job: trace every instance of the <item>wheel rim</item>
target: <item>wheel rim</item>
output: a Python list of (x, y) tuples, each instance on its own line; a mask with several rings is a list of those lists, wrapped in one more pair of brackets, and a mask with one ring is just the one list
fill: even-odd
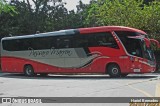
[(119, 70), (117, 68), (113, 68), (112, 71), (113, 74), (115, 75), (119, 73)]
[(32, 71), (31, 69), (27, 68), (26, 71), (27, 75), (31, 75)]

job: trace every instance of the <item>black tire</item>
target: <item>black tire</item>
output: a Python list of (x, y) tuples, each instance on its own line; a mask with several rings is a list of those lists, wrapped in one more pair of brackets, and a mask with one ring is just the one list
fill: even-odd
[(121, 77), (125, 77), (129, 74), (121, 74)]
[(116, 64), (110, 64), (107, 68), (107, 73), (111, 76), (109, 77), (117, 78), (115, 77), (120, 77), (121, 75), (121, 71), (118, 65)]
[(31, 77), (35, 75), (33, 67), (30, 65), (26, 65), (24, 68), (24, 74), (27, 76)]

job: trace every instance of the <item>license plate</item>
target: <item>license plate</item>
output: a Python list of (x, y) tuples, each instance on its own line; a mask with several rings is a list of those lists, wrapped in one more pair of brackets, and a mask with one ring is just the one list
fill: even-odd
[(141, 72), (140, 69), (135, 69), (132, 71), (137, 72)]

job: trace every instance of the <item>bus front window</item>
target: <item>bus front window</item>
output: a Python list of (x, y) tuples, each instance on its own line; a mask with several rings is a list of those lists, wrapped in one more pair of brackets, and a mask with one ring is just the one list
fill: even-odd
[(123, 43), (128, 53), (135, 56), (142, 57), (143, 57), (142, 53), (141, 42), (140, 44), (140, 39), (127, 38), (126, 42)]
[(151, 47), (147, 47), (145, 42), (143, 40), (142, 42), (144, 53), (144, 57), (149, 60), (151, 61), (155, 61), (155, 58), (153, 50), (152, 51)]

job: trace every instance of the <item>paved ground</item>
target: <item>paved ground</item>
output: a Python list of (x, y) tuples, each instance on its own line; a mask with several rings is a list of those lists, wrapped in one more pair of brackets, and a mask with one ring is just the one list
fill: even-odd
[[(129, 77), (123, 78), (109, 78), (109, 76), (105, 75), (50, 75), (46, 77), (27, 77), (21, 74), (6, 74), (0, 73), (0, 97), (160, 97), (160, 74), (153, 74), (131, 75), (127, 76)], [(110, 106), (121, 105), (119, 104), (65, 104), (65, 106), (69, 106), (73, 105), (80, 106), (85, 105), (102, 106), (100, 105), (107, 106), (105, 105)], [(16, 106), (19, 104), (6, 104), (8, 106)], [(122, 106), (129, 106), (128, 102), (127, 104), (122, 104)], [(54, 105), (64, 106), (64, 104), (54, 104)], [(20, 103), (19, 106), (23, 106)], [(52, 106), (53, 104), (47, 104)], [(40, 104), (43, 105), (45, 104)]]

